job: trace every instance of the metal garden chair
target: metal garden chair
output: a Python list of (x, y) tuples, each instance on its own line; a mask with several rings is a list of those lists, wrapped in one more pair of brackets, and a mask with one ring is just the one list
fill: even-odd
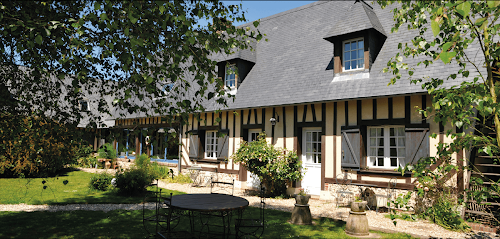
[(264, 232), (265, 226), (265, 189), (261, 184), (260, 191), (260, 199), (259, 218), (240, 218), (236, 219), (236, 238), (249, 238), (247, 237), (256, 238), (260, 238)]

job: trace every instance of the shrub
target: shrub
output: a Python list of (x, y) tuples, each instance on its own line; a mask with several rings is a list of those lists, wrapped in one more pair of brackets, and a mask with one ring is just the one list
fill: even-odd
[[(422, 158), (414, 165), (406, 165), (404, 169), (399, 167), (398, 171), (403, 172), (411, 169), (412, 173), (417, 179), (414, 183), (416, 190), (403, 196), (399, 195), (396, 199), (390, 202), (397, 208), (403, 208), (410, 209), (409, 200), (412, 193), (416, 194), (415, 214), (419, 217), (430, 220), (440, 226), (449, 230), (462, 231), (469, 231), (470, 229), (466, 222), (461, 218), (459, 210), (460, 206), (458, 194), (454, 188), (449, 186), (443, 178), (446, 174), (444, 168), (452, 169), (449, 164), (443, 164), (447, 167), (438, 167), (438, 170), (432, 170), (428, 165), (434, 164), (432, 157)], [(395, 216), (391, 216), (396, 226)], [(390, 211), (395, 213), (395, 209)]]
[(260, 133), (259, 139), (250, 143), (242, 142), (241, 146), (232, 157), (235, 163), (241, 163), (253, 174), (257, 175), (266, 188), (267, 192), (272, 196), (278, 196), (286, 194), (287, 183), (293, 181), (302, 179), (302, 172), (301, 174), (302, 165), (298, 158), (296, 152), (280, 148), (277, 148), (272, 145), (267, 144), (265, 137), (265, 133)]
[(106, 143), (98, 150), (99, 156), (99, 157), (107, 159), (112, 159), (112, 160), (116, 159), (117, 155), (116, 151), (110, 143)]
[(134, 162), (137, 167), (142, 168), (146, 168), (151, 162), (149, 157), (145, 154), (140, 154), (142, 155), (137, 156)]
[(460, 213), (457, 209), (458, 207), (456, 200), (448, 197), (449, 195), (444, 194), (437, 198), (433, 203), (432, 207), (428, 208), (424, 215), (431, 219), (435, 223), (441, 226), (446, 229), (450, 230), (461, 231), (469, 231), (469, 227), (465, 221), (461, 218)]
[(161, 179), (168, 178), (171, 172), (173, 173), (172, 170), (165, 166), (162, 166), (157, 163), (157, 162), (153, 162), (149, 164), (147, 168), (148, 172), (152, 175), (154, 179)]
[(145, 154), (142, 154), (137, 157), (134, 162), (137, 167), (143, 169), (155, 179), (161, 179), (166, 178), (168, 177), (170, 173), (169, 168), (164, 166), (160, 166), (157, 162), (151, 162), (150, 158)]
[(81, 158), (78, 161), (78, 165), (81, 167), (87, 168), (91, 168), (95, 167), (96, 164), (98, 164), (98, 162), (97, 158), (92, 156), (87, 156), (89, 157)]
[(77, 147), (76, 154), (77, 159), (89, 157), (93, 150), (92, 146), (87, 144), (82, 140), (81, 142), (79, 142)]
[(43, 117), (15, 115), (7, 113), (0, 113), (0, 177), (34, 177), (55, 175), (59, 171), (65, 168), (67, 165), (76, 163), (77, 144), (75, 140), (75, 129), (70, 126), (65, 125)]
[(107, 191), (110, 185), (113, 178), (114, 177), (110, 174), (105, 173), (101, 173), (99, 174), (95, 174), (91, 177), (89, 185), (90, 188), (102, 191)]
[(115, 177), (116, 179), (116, 187), (118, 188), (118, 192), (122, 194), (129, 195), (137, 195), (145, 192), (147, 187), (152, 183), (154, 179), (152, 175), (148, 173), (147, 169), (139, 168), (132, 168), (128, 169), (122, 173), (117, 173)]

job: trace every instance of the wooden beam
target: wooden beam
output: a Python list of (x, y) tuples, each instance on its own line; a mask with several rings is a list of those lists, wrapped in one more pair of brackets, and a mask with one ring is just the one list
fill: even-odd
[(311, 111), (313, 119), (313, 122), (317, 122), (316, 116), (315, 105), (313, 104), (311, 104)]
[(306, 122), (307, 108), (308, 108), (307, 105), (308, 104), (304, 105), (303, 115), (302, 119), (302, 123)]
[(349, 114), (348, 105), (348, 101), (345, 101), (344, 105), (345, 104), (344, 108), (345, 106), (345, 126), (349, 126), (349, 121), (348, 112)]

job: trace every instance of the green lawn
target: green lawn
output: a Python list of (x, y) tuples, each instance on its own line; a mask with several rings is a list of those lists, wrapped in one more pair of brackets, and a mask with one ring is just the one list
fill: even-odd
[[(103, 212), (85, 211), (53, 212), (0, 212), (0, 238), (144, 238), (147, 234), (144, 229), (142, 223), (142, 210), (133, 211), (115, 210), (107, 213)], [(266, 228), (261, 238), (351, 238), (344, 233), (345, 226), (345, 222), (326, 218), (315, 220), (316, 225), (308, 226), (304, 226), (292, 225), (286, 222), (291, 218), (291, 213), (268, 209), (266, 212)], [(385, 238), (413, 238), (404, 234), (390, 234), (375, 232)], [(258, 216), (258, 209), (249, 207), (245, 210), (244, 214), (250, 216)], [(189, 230), (188, 224), (188, 220), (184, 219), (176, 229)]]
[[(142, 196), (132, 197), (128, 197), (117, 195), (114, 190), (105, 192), (89, 189), (88, 185), (92, 174), (81, 171), (70, 171), (56, 177), (46, 178), (35, 178), (31, 179), (21, 178), (0, 178), (0, 204), (18, 204), (22, 203), (35, 205), (44, 204), (54, 205), (55, 204), (71, 204), (80, 203), (84, 204), (111, 203), (139, 203), (145, 198)], [(166, 193), (182, 194), (184, 193), (162, 189)], [(153, 187), (148, 190), (154, 190)], [(67, 180), (67, 184), (63, 183)], [(46, 189), (42, 188), (46, 185)]]
[[(143, 227), (142, 220), (142, 210), (131, 211), (115, 210), (108, 212), (95, 211), (35, 212), (0, 212), (0, 238), (144, 238), (147, 234)], [(93, 174), (80, 171), (70, 171), (57, 177), (42, 179), (0, 179), (0, 204), (63, 204), (86, 203), (90, 204), (103, 203), (139, 203), (143, 200), (143, 196), (131, 197), (118, 196), (115, 191), (103, 192), (89, 189), (88, 184)], [(287, 222), (291, 217), (292, 213), (268, 209), (266, 213), (266, 229), (262, 238), (350, 238), (344, 232), (346, 222), (323, 218), (315, 220), (316, 224), (311, 226), (304, 226), (292, 225)], [(250, 207), (244, 211), (244, 217), (258, 217), (259, 209)], [(404, 234), (388, 234), (376, 232), (384, 238), (412, 238)], [(178, 229), (189, 230), (189, 220), (185, 218), (181, 222)], [(164, 190), (165, 193), (184, 194), (183, 192)], [(147, 213), (153, 213), (149, 209)]]

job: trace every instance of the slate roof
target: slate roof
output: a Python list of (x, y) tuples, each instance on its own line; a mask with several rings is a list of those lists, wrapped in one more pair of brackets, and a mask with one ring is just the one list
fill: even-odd
[[(231, 110), (264, 107), (283, 106), (310, 103), (340, 101), (426, 93), (420, 85), (411, 84), (404, 72), (402, 78), (395, 85), (387, 86), (393, 75), (382, 72), (388, 61), (398, 53), (398, 43), (410, 43), (412, 38), (417, 35), (418, 31), (409, 31), (404, 25), (397, 33), (391, 33), (394, 22), (390, 11), (394, 6), (382, 9), (376, 4), (353, 1), (319, 1), (267, 17), (262, 19), (258, 28), (261, 33), (266, 34), (267, 41), (262, 40), (254, 46), (255, 51), (243, 50), (231, 55), (219, 54), (214, 56), (219, 62), (237, 58), (256, 63), (239, 87), (234, 101), (228, 99), (228, 107), (224, 108), (213, 100), (203, 102), (208, 112), (220, 109)], [(329, 65), (331, 65), (334, 45), (325, 38), (372, 28), (384, 34), (387, 38), (370, 69), (360, 73), (369, 73), (369, 78), (357, 79), (355, 72), (352, 79), (338, 79)], [(417, 67), (413, 77), (431, 77), (445, 79), (451, 74), (457, 72), (456, 64), (444, 65), (440, 60), (426, 69), (422, 66)], [(115, 109), (114, 118), (134, 118), (159, 115), (154, 112), (154, 102), (141, 102), (142, 105), (150, 105), (151, 112), (118, 116), (119, 110)], [(467, 49), (468, 55), (478, 61), (482, 60), (479, 47), (474, 45)], [(445, 81), (444, 88), (458, 84), (465, 79), (458, 78), (453, 81)], [(196, 88), (191, 88), (188, 92), (184, 92), (186, 96), (194, 95)], [(408, 58), (405, 62), (415, 65), (419, 60)], [(239, 26), (254, 28), (252, 22)], [(429, 29), (429, 39), (433, 36)], [(471, 68), (471, 76), (475, 74)]]
[[(411, 42), (417, 31), (409, 31), (403, 26), (396, 34), (390, 31), (393, 25), (392, 13), (389, 8), (383, 9), (377, 4), (354, 3), (356, 1), (320, 1), (261, 19), (259, 30), (266, 35), (267, 41), (260, 41), (256, 47), (256, 63), (238, 89), (235, 101), (229, 103), (228, 109), (238, 109), (300, 104), (305, 103), (337, 101), (365, 98), (371, 98), (427, 92), (419, 85), (411, 84), (405, 76), (394, 85), (388, 86), (392, 75), (388, 73), (382, 73), (382, 69), (386, 66), (387, 62), (399, 52), (397, 47), (399, 43)], [(386, 34), (387, 38), (369, 72), (369, 78), (345, 80), (339, 81), (334, 79), (334, 71), (326, 69), (333, 56), (333, 44), (323, 38), (335, 34), (343, 34), (349, 31), (356, 31), (368, 28), (373, 28)], [(421, 77), (428, 76), (446, 79), (449, 74), (457, 72), (453, 64), (445, 65), (439, 61), (427, 69), (418, 71), (423, 67), (418, 68), (413, 77)], [(460, 83), (458, 76), (457, 80), (444, 83), (446, 87)], [(478, 52), (478, 47), (471, 46), (468, 50), (471, 55)], [(208, 105), (208, 112), (221, 108), (215, 105)], [(416, 63), (418, 59), (406, 59), (407, 63)], [(251, 26), (251, 24), (246, 24), (241, 27)], [(477, 59), (482, 59), (477, 55)]]
[(355, 1), (353, 5), (350, 0), (350, 7), (342, 14), (343, 16), (341, 21), (339, 21), (325, 37), (326, 38), (343, 35), (349, 33), (370, 29), (372, 28), (387, 36), (376, 14), (373, 9), (373, 7), (362, 1)]
[(239, 58), (250, 62), (255, 63), (256, 61), (256, 51), (251, 49), (255, 49), (257, 44), (255, 41), (250, 41), (249, 44), (250, 47), (248, 49), (240, 50), (234, 50), (234, 53), (229, 55), (221, 53), (216, 55), (213, 60), (215, 60), (219, 62), (224, 61), (226, 61)]

